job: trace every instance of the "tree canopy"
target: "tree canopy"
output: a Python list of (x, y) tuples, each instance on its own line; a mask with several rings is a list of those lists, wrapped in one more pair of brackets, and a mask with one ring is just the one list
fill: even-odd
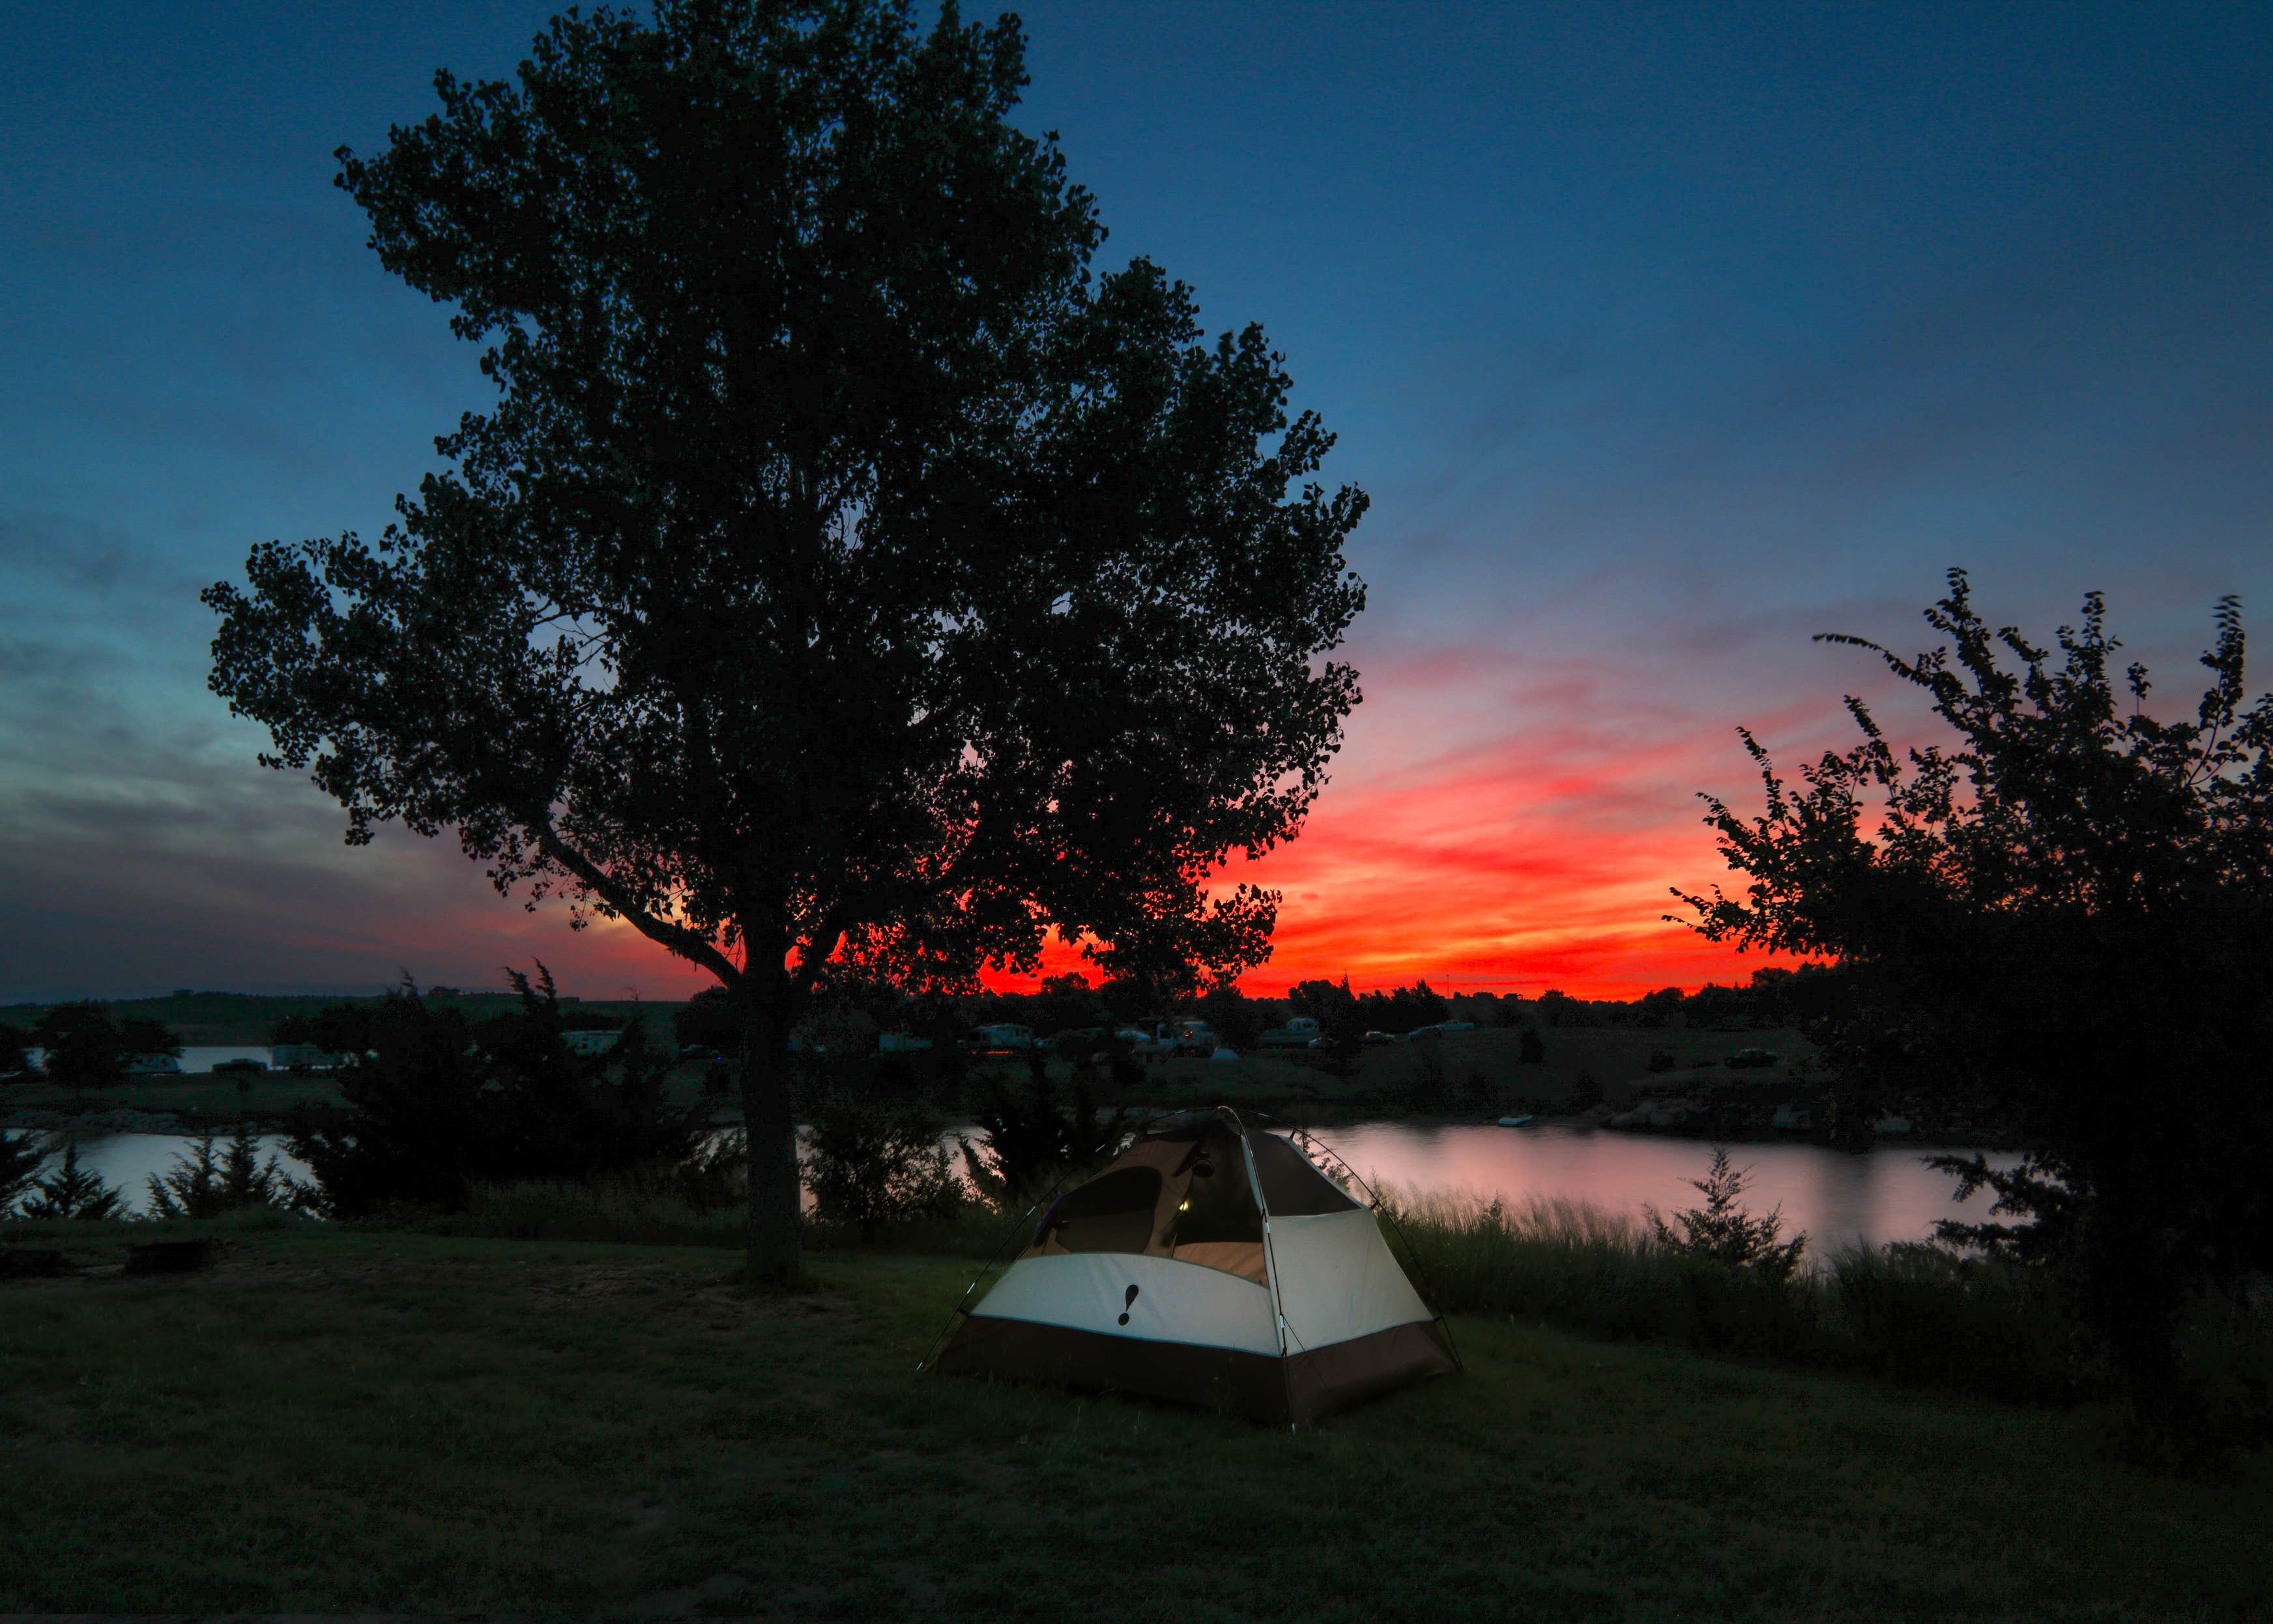
[[(341, 149), (339, 184), (368, 214), (381, 264), (451, 310), (499, 396), (437, 443), (444, 460), (375, 543), (353, 534), (254, 548), (243, 585), (216, 583), (213, 688), (272, 733), (268, 765), (308, 772), (347, 809), (351, 842), (392, 818), (426, 836), (451, 831), (500, 891), (616, 918), (719, 977), (747, 1019), (754, 1071), (776, 1070), (786, 1030), (831, 965), (964, 985), (983, 963), (1032, 967), (1051, 929), (1084, 940), (1107, 969), (1174, 983), (1229, 977), (1266, 956), (1276, 897), (1246, 885), (1213, 897), (1208, 878), (1233, 852), (1260, 853), (1297, 831), (1358, 692), (1351, 668), (1329, 658), (1364, 598), (1340, 552), (1366, 499), (1311, 480), (1332, 440), (1312, 414), (1290, 415), (1284, 364), (1254, 325), (1205, 343), (1193, 293), (1146, 260), (1092, 275), (1104, 228), (1054, 146), (1009, 122), (1026, 73), (1017, 20), (968, 25), (951, 4), (923, 32), (904, 2), (661, 0), (649, 22), (608, 10), (555, 19), (511, 83), (436, 79), (441, 109), (367, 157)], [(794, 1162), (753, 1179), (794, 1221)]]
[(1766, 810), (1748, 818), (1708, 795), (1708, 819), (1746, 894), (1686, 897), (1707, 937), (1839, 961), (1848, 1004), (1825, 1032), (1830, 1057), (1864, 1076), (1984, 1101), (2016, 1125), (2028, 1161), (2012, 1174), (1955, 1163), (2024, 1223), (1959, 1226), (1953, 1237), (2053, 1264), (2150, 1406), (2180, 1391), (2171, 1336), (2189, 1301), (2273, 1263), (2273, 1202), (2262, 1169), (2273, 1145), (2273, 1101), (2262, 1082), (2273, 1011), (2273, 695), (2246, 705), (2244, 632), (2232, 599), (2217, 604), (2208, 687), (2190, 715), (2165, 721), (2149, 711), (2149, 673), (2134, 662), (2118, 679), (2099, 594), (2050, 649), (1980, 617), (1963, 572), (1952, 571), (1948, 593), (1925, 617), (1947, 643), (1909, 659), (1859, 637), (1826, 638), (1870, 650), (1925, 696), (1957, 740), (1897, 751), (1864, 703), (1848, 699), (1863, 741), (1804, 767), (1792, 786), (1749, 732), (1743, 738), (1760, 770)]

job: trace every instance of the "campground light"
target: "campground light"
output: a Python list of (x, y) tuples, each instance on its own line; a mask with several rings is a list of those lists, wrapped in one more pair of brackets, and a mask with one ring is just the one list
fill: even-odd
[(1189, 1199), (1187, 1199), (1179, 1203), (1178, 1212), (1189, 1211), (1190, 1205)]

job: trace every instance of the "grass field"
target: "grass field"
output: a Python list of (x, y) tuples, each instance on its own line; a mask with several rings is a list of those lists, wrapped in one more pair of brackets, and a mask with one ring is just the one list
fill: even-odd
[[(1470, 1315), (1453, 1322), (1468, 1371), (1291, 1434), (1183, 1410), (912, 1374), (969, 1265), (932, 1256), (821, 1252), (809, 1291), (767, 1297), (740, 1289), (719, 1251), (518, 1242), (277, 1223), (237, 1225), (221, 1267), (204, 1276), (15, 1282), (0, 1292), (0, 1611), (705, 1611), (804, 1619), (1174, 1620), (1444, 1618), (2229, 1618), (2259, 1616), (2269, 1602), (2273, 1469), (2262, 1457), (2215, 1487), (2150, 1477), (2104, 1460), (2094, 1412), (2007, 1407), (1842, 1377), (1789, 1373)], [(109, 1225), (74, 1237), (88, 1257), (153, 1232)], [(11, 1243), (55, 1244), (57, 1229), (12, 1225)]]

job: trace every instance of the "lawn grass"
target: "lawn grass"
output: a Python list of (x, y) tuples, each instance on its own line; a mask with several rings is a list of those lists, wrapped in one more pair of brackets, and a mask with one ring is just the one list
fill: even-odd
[[(818, 1252), (808, 1291), (763, 1297), (738, 1286), (718, 1250), (497, 1240), (266, 1221), (231, 1226), (221, 1267), (203, 1276), (18, 1282), (0, 1290), (0, 1611), (712, 1611), (805, 1619), (1144, 1619), (2106, 1617), (2248, 1617), (2268, 1603), (2273, 1466), (2260, 1456), (2219, 1486), (2155, 1478), (2104, 1459), (2094, 1412), (2007, 1407), (1849, 1377), (1773, 1371), (1475, 1314), (1453, 1320), (1468, 1370), (1292, 1434), (1189, 1410), (912, 1373), (971, 1266), (910, 1253)], [(155, 1233), (151, 1226), (93, 1226), (71, 1237), (90, 1257)], [(54, 1245), (56, 1226), (20, 1226), (11, 1240)]]

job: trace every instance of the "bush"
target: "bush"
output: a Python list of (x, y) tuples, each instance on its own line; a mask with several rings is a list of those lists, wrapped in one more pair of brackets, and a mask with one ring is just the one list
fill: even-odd
[(1100, 1115), (1086, 1088), (1076, 1079), (1062, 1100), (1045, 1070), (1031, 1072), (1024, 1091), (1014, 1091), (996, 1077), (987, 1077), (975, 1116), (979, 1141), (961, 1140), (968, 1181), (982, 1198), (1000, 1208), (1016, 1206), (1066, 1173), (1094, 1165), (1126, 1134), (1129, 1118), (1121, 1111)]
[(1526, 1027), (1523, 1032), (1519, 1042), (1519, 1063), (1526, 1064), (1542, 1064), (1546, 1056), (1543, 1041), (1535, 1027)]
[(1603, 1094), (1600, 1082), (1590, 1071), (1581, 1071), (1576, 1079), (1571, 1098), (1572, 1109), (1581, 1111), (1590, 1109), (1602, 1102)]
[(811, 1125), (803, 1131), (806, 1184), (814, 1195), (816, 1216), (824, 1223), (852, 1226), (864, 1242), (874, 1242), (882, 1226), (952, 1213), (958, 1195), (938, 1118), (923, 1105), (858, 1090), (834, 1090), (811, 1103)]
[(1677, 1063), (1677, 1057), (1671, 1052), (1662, 1050), (1652, 1050), (1647, 1060), (1647, 1071), (1653, 1074), (1665, 1072), (1674, 1070)]

